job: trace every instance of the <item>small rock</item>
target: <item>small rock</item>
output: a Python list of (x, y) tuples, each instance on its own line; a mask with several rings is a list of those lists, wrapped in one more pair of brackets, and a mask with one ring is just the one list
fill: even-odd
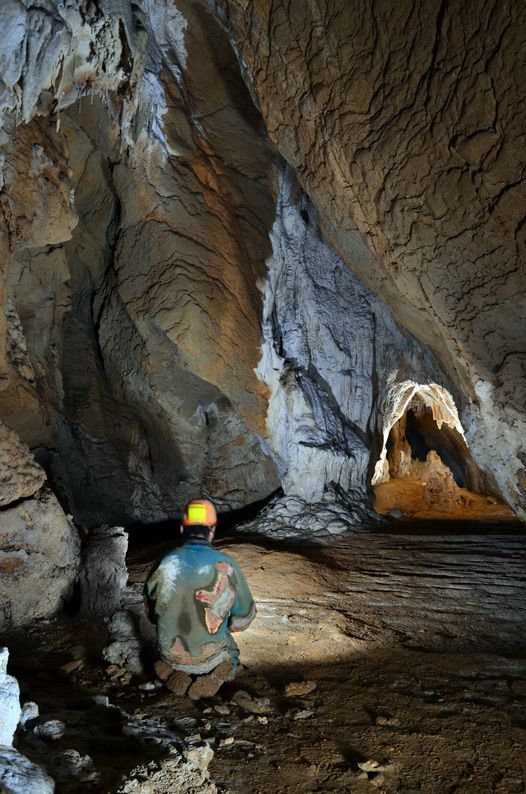
[(202, 770), (206, 770), (214, 755), (214, 752), (208, 743), (203, 743), (203, 744), (189, 748), (184, 751), (184, 755), (189, 761)]
[(370, 759), (363, 762), (358, 762), (358, 767), (363, 771), (367, 773), (376, 772), (380, 771), (382, 768), (379, 763), (375, 760)]
[(81, 783), (99, 781), (100, 775), (95, 769), (93, 759), (88, 755), (82, 756), (76, 749), (70, 748), (56, 756), (60, 766), (58, 772), (60, 777), (66, 780), (68, 776), (72, 775)]
[(213, 707), (216, 712), (221, 715), (228, 715), (232, 714), (230, 708), (226, 705), (222, 704), (218, 704)]
[(227, 737), (225, 738), (220, 740), (219, 745), (221, 747), (226, 747), (231, 746), (234, 742), (235, 741), (234, 737)]
[(156, 682), (150, 681), (139, 684), (138, 689), (144, 691), (154, 691), (157, 689)]
[(109, 698), (107, 695), (93, 695), (92, 698), (93, 702), (97, 705), (101, 705), (107, 707), (110, 705)]
[(211, 707), (207, 707), (203, 709), (202, 713), (205, 714), (210, 714), (212, 712), (212, 708)]
[(265, 716), (259, 715), (258, 717), (257, 715), (257, 720), (260, 724), (267, 725), (269, 721), (267, 717)]
[(33, 702), (27, 702), (23, 704), (19, 721), (20, 726), (24, 726), (31, 720), (37, 719), (39, 716), (39, 708), (37, 704)]
[(309, 709), (305, 709), (297, 712), (293, 715), (293, 719), (296, 720), (303, 720), (309, 718), (314, 715), (314, 711), (313, 711)]
[(54, 719), (56, 720), (49, 720), (43, 723), (36, 725), (33, 730), (34, 734), (48, 741), (57, 741), (63, 737), (66, 729), (65, 723), (60, 720)]
[(402, 511), (397, 508), (390, 508), (388, 512), (388, 517), (394, 520), (399, 520), (403, 519), (404, 515)]
[(243, 690), (238, 690), (233, 697), (232, 701), (246, 711), (255, 714), (266, 714), (271, 712), (272, 710), (270, 703), (270, 699), (265, 697), (256, 698), (252, 698), (249, 693)]
[(298, 696), (300, 697), (309, 694), (315, 690), (317, 686), (315, 682), (311, 681), (298, 681), (287, 684), (284, 688), (284, 695), (287, 697), (294, 697)]
[(81, 659), (79, 660), (74, 660), (67, 663), (61, 666), (60, 669), (67, 674), (71, 673), (76, 670), (80, 668), (83, 664), (83, 660)]

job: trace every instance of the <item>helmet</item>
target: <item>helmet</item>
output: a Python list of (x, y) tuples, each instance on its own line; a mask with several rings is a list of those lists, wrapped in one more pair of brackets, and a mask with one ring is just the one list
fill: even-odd
[(202, 499), (190, 500), (185, 506), (182, 527), (199, 526), (207, 526), (212, 527), (217, 524), (217, 515), (214, 505), (210, 501)]

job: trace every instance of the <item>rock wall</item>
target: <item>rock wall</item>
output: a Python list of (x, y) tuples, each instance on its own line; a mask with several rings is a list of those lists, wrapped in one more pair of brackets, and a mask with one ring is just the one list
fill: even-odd
[(79, 568), (80, 558), (78, 534), (71, 520), (66, 517), (55, 496), (45, 485), (45, 472), (36, 464), (29, 451), (19, 440), (13, 431), (0, 423), (0, 631), (12, 625), (20, 626), (39, 618), (46, 618), (56, 613), (70, 596)]
[(274, 155), (260, 118), (241, 79), (233, 51), (217, 22), (197, 7), (160, 2), (132, 12), (128, 2), (60, 8), (50, 0), (36, 9), (13, 1), (2, 8), (8, 34), (3, 42), (3, 62), (10, 62), (2, 97), (4, 141), (3, 183), (6, 329), (5, 377), (0, 386), (0, 413), (35, 453), (67, 508), (83, 526), (160, 520), (177, 515), (188, 497), (211, 494), (221, 508), (236, 508), (267, 496), (279, 486), (279, 479), (265, 445), (266, 394), (254, 371), (260, 357), (262, 303), (256, 280), (264, 274), (274, 207)]
[(325, 526), (333, 509), (335, 532), (370, 520), (370, 482), (385, 439), (387, 395), (407, 381), (443, 386), (456, 405), (482, 484), (520, 510), (525, 473), (520, 323), (524, 306), (520, 258), (524, 245), (521, 139), (521, 27), (513, 22), (514, 7), (506, 2), (478, 14), (423, 2), (394, 9), (383, 0), (350, 10), (344, 3), (297, 4), (220, 2), (213, 5), (185, 0), (104, 0), (64, 5), (52, 0), (5, 0), (0, 11), (3, 36), (0, 46), (1, 223), (0, 417), (32, 451), (64, 509), (85, 527), (159, 521), (176, 516), (188, 497), (211, 496), (221, 509), (237, 509), (282, 489), (309, 531)]
[(256, 3), (221, 0), (218, 4), (270, 136), (316, 206), (324, 234), (355, 273), (386, 301), (399, 321), (434, 350), (451, 379), (458, 382), (469, 442), (478, 465), (494, 474), (506, 499), (524, 514), (526, 477), (524, 440), (526, 283), (525, 272), (526, 33), (521, 6), (512, 0), (464, 5), (405, 0), (396, 4), (383, 0), (368, 3), (322, 2), (311, 4), (266, 0)]
[(370, 485), (390, 428), (385, 426), (390, 417), (387, 396), (407, 389), (407, 383), (435, 384), (434, 389), (454, 403), (452, 394), (459, 400), (455, 387), (427, 347), (398, 325), (388, 307), (354, 275), (322, 235), (313, 203), (300, 189), (290, 168), (283, 176), (277, 207), (277, 216), (271, 234), (273, 253), (268, 263), (263, 326), (265, 340), (258, 374), (270, 389), (268, 420), (269, 438), (286, 496), (244, 528), (280, 535), (313, 531), (313, 525), (334, 535), (375, 519), (369, 504)]

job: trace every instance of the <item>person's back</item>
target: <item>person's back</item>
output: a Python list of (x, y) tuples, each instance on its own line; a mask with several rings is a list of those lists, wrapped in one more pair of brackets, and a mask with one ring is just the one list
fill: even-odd
[[(185, 544), (169, 552), (152, 570), (147, 579), (144, 590), (145, 603), (149, 618), (156, 624), (160, 656), (171, 669), (198, 675), (209, 673), (220, 665), (230, 671), (223, 680), (233, 679), (237, 665), (238, 650), (230, 632), (244, 630), (255, 616), (255, 605), (246, 581), (236, 561), (214, 548), (211, 543), (215, 526), (206, 526), (208, 537), (205, 532), (198, 533), (195, 525), (185, 524)], [(187, 505), (187, 512), (197, 501)], [(211, 515), (210, 522), (215, 516), (215, 510)]]

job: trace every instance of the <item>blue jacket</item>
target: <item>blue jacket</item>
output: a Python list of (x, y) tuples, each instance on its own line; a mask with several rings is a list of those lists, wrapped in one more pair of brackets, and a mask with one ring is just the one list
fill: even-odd
[(148, 576), (144, 588), (144, 601), (149, 618), (156, 624), (158, 642), (162, 658), (175, 668), (191, 673), (207, 673), (222, 661), (232, 657), (232, 652), (237, 649), (229, 630), (238, 631), (247, 628), (256, 614), (255, 604), (245, 579), (236, 561), (227, 555), (215, 549), (208, 541), (198, 538), (191, 538), (181, 546), (171, 551), (156, 564)]

